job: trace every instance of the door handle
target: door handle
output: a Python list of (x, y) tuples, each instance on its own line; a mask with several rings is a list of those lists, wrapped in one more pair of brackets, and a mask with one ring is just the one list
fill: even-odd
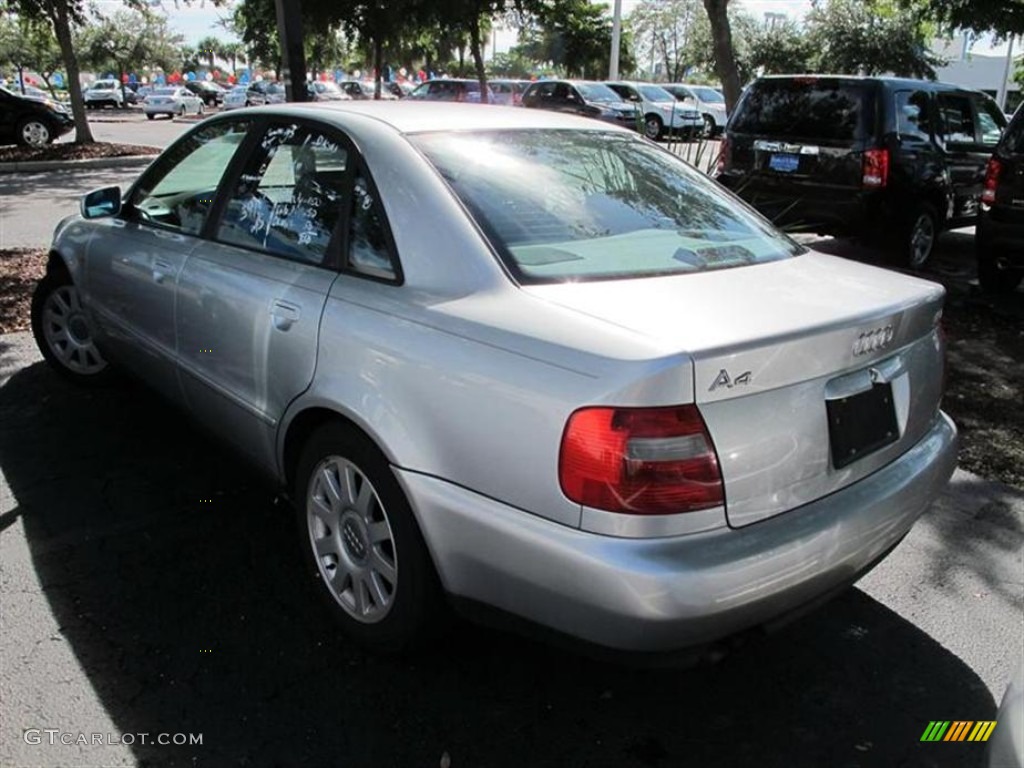
[(299, 306), (283, 300), (274, 300), (271, 305), (270, 314), (273, 319), (273, 324), (275, 328), (282, 331), (286, 331), (295, 323), (300, 319), (301, 310)]
[(155, 283), (162, 284), (168, 276), (170, 276), (174, 268), (173, 264), (165, 260), (155, 258), (153, 267), (152, 276)]

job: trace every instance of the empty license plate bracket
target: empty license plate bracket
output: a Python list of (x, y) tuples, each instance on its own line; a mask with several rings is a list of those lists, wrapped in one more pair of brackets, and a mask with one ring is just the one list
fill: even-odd
[(890, 383), (876, 383), (868, 390), (849, 396), (826, 401), (832, 462), (834, 469), (842, 468), (898, 440), (899, 430)]

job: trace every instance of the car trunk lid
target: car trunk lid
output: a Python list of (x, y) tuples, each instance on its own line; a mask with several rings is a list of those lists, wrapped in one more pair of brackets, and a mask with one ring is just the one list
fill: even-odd
[(679, 374), (692, 377), (696, 400), (716, 446), (725, 487), (727, 518), (733, 527), (747, 525), (828, 495), (884, 466), (923, 437), (935, 417), (941, 393), (942, 347), (936, 327), (944, 291), (936, 284), (833, 257), (813, 253), (786, 260), (745, 267), (668, 277), (534, 286), (526, 288), (532, 294), (645, 335), (663, 347), (666, 355), (687, 352), (693, 363)]

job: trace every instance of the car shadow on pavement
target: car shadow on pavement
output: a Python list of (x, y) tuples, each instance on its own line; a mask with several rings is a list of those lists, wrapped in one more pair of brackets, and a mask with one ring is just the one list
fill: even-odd
[(299, 578), (299, 558), (288, 510), (246, 468), (162, 402), (135, 385), (86, 392), (67, 385), (40, 363), (16, 373), (0, 390), (0, 467), (14, 494), (36, 570), (57, 622), (108, 714), (123, 733), (203, 733), (202, 747), (133, 746), (138, 763), (151, 765), (436, 766), (447, 751), (451, 766), (958, 766), (982, 766), (982, 745), (919, 742), (929, 720), (992, 718), (996, 705), (982, 681), (959, 659), (908, 622), (855, 588), (800, 621), (714, 664), (690, 669), (636, 669), (599, 662), (511, 635), (458, 623), (443, 643), (412, 658), (388, 659), (365, 655), (339, 636)]

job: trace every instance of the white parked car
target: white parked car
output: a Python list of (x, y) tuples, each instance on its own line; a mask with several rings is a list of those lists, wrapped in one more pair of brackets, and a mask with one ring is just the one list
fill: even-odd
[(171, 117), (192, 114), (200, 115), (204, 113), (204, 103), (202, 99), (183, 87), (171, 86), (156, 89), (143, 100), (143, 109), (148, 119), (154, 119), (157, 114), (165, 114)]
[(700, 115), (694, 107), (679, 103), (674, 96), (660, 86), (646, 83), (607, 82), (606, 85), (614, 91), (626, 102), (635, 104), (642, 110), (644, 119), (644, 133), (649, 139), (656, 140), (667, 133), (676, 133), (685, 138), (691, 137), (700, 131), (703, 125)]
[(678, 101), (695, 108), (701, 114), (705, 136), (713, 136), (724, 131), (728, 118), (725, 99), (723, 95), (719, 90), (709, 86), (684, 84), (668, 84), (663, 86), (665, 90), (672, 94)]
[(84, 91), (83, 97), (86, 108), (101, 108), (108, 106), (119, 108), (124, 106), (125, 98), (122, 88), (122, 84), (115, 80), (110, 79), (106, 80), (99, 80), (93, 83)]

